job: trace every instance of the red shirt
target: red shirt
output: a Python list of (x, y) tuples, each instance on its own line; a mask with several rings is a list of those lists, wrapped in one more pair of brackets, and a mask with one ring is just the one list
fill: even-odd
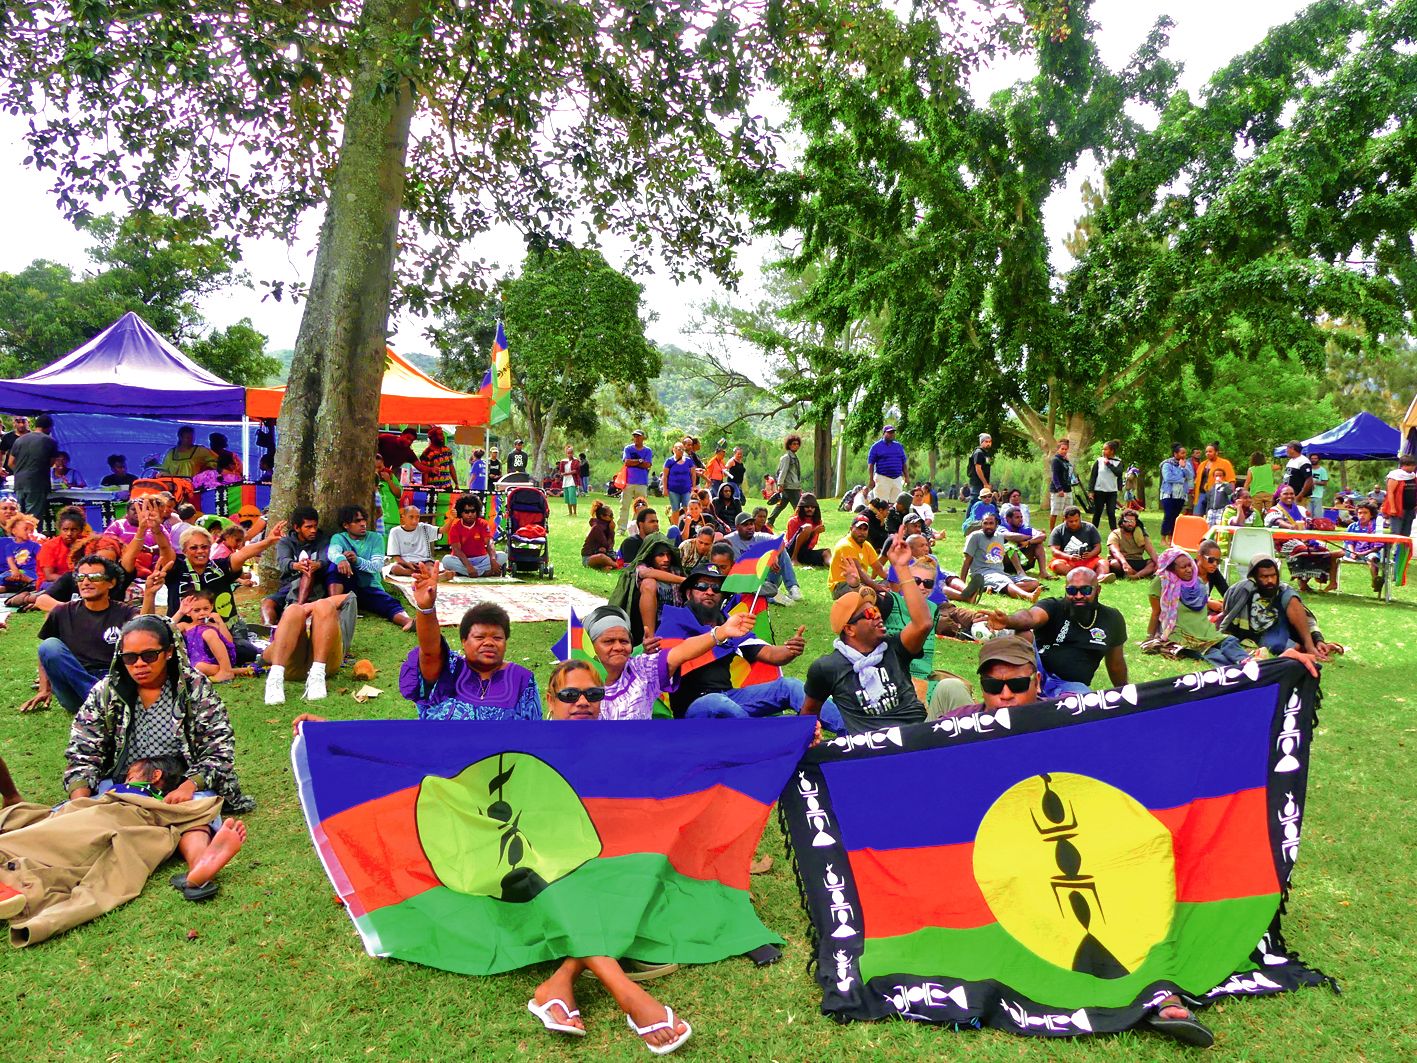
[(46, 569), (53, 569), (58, 575), (71, 571), (70, 546), (66, 544), (56, 535), (46, 540), (40, 548), (37, 557), (38, 572), (42, 581)]
[(478, 517), (470, 527), (457, 520), (452, 524), (448, 534), (450, 546), (459, 547), (468, 558), (488, 556), (490, 547), (494, 537), (493, 528), (487, 520)]
[(818, 524), (812, 524), (803, 520), (794, 513), (789, 520), (786, 531), (786, 541), (791, 542), (801, 528), (809, 527), (813, 529), (810, 536), (810, 540), (803, 544), (804, 549), (815, 549), (817, 542), (822, 530), (822, 526)]

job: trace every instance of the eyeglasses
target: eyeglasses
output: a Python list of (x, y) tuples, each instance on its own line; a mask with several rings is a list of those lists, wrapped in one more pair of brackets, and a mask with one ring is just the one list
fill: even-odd
[(718, 589), (717, 585), (711, 583), (699, 581), (689, 585), (688, 590), (692, 592), (694, 591), (703, 592), (716, 592)]
[(873, 605), (868, 605), (848, 620), (848, 624), (854, 624), (862, 620), (871, 620), (880, 619), (881, 615), (878, 609)]
[(1023, 694), (1029, 690), (1034, 680), (1033, 676), (1014, 677), (1006, 679), (986, 676), (980, 676), (981, 689), (986, 693), (992, 695), (998, 695), (1007, 687), (1012, 693)]
[(563, 687), (556, 691), (556, 698), (564, 704), (573, 704), (583, 697), (589, 702), (598, 702), (603, 700), (605, 696), (605, 687), (576, 688), (572, 687)]
[(151, 664), (157, 661), (166, 651), (165, 649), (150, 649), (142, 651), (130, 651), (118, 653), (118, 657), (124, 665), (130, 667), (140, 660), (146, 664)]
[(921, 587), (927, 589), (933, 589), (936, 583), (936, 579), (926, 579), (915, 577), (914, 582)]
[(108, 581), (110, 577), (105, 573), (94, 573), (74, 573), (74, 579), (76, 583), (92, 582), (95, 583)]
[(1094, 594), (1095, 588), (1090, 585), (1073, 586), (1071, 585), (1064, 588), (1065, 594), (1070, 597), (1090, 597)]

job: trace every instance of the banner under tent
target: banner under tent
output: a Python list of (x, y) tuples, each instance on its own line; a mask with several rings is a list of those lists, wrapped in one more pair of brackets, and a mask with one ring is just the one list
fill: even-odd
[[(445, 386), (422, 372), (389, 348), (386, 352), (385, 368), (380, 391), (378, 422), (383, 425), (399, 425), (436, 424), (448, 426), (486, 426), (489, 416), (489, 401), (486, 397), (460, 392)], [(246, 411), (249, 417), (257, 419), (277, 418), (286, 388), (247, 388), (246, 395)]]
[[(1363, 411), (1327, 432), (1302, 441), (1302, 448), (1305, 454), (1316, 453), (1328, 461), (1381, 461), (1394, 459), (1401, 447), (1402, 433), (1374, 415)], [(1283, 458), (1287, 451), (1283, 445), (1274, 449), (1275, 458)]]

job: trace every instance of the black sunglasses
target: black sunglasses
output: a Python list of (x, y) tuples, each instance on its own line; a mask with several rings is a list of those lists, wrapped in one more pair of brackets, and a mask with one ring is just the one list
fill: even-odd
[(980, 680), (982, 690), (986, 693), (992, 695), (998, 695), (1007, 687), (1012, 693), (1019, 694), (1027, 692), (1032, 684), (1034, 676), (1015, 677), (1006, 679), (981, 675)]
[(937, 581), (933, 579), (924, 579), (917, 577), (914, 578), (915, 583), (925, 589), (933, 589)]
[(131, 666), (141, 659), (144, 664), (151, 664), (157, 661), (166, 651), (165, 649), (148, 649), (143, 651), (132, 651), (122, 652), (118, 654), (120, 660), (126, 666)]
[(556, 696), (558, 700), (566, 704), (573, 704), (582, 697), (591, 702), (598, 702), (603, 700), (605, 696), (605, 687), (576, 688), (572, 687), (563, 687), (556, 691)]
[(1064, 588), (1066, 596), (1074, 596), (1089, 597), (1093, 595), (1095, 588), (1090, 585), (1075, 586), (1071, 585)]
[(719, 589), (717, 585), (702, 581), (698, 581), (688, 586), (688, 591), (711, 591), (715, 592)]

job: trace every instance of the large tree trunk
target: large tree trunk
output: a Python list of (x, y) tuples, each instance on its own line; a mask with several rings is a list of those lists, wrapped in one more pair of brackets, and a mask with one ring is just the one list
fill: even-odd
[(831, 497), (832, 478), (832, 449), (831, 428), (835, 413), (834, 409), (826, 414), (825, 421), (816, 423), (813, 427), (813, 458), (812, 491), (819, 499)]
[(932, 446), (929, 451), (928, 458), (928, 480), (932, 486), (937, 486), (939, 453), (937, 448)]
[(275, 517), (286, 518), (297, 504), (316, 504), (325, 527), (333, 526), (336, 508), (347, 503), (369, 504), (374, 492), (373, 459), (399, 218), (404, 186), (409, 131), (416, 100), (416, 86), (402, 78), (390, 90), (387, 77), (394, 37), (409, 34), (422, 4), (413, 0), (366, 0), (360, 22), (366, 36), (352, 80), (342, 140), (320, 236), (308, 301), (303, 315), (279, 421), (271, 507)]

